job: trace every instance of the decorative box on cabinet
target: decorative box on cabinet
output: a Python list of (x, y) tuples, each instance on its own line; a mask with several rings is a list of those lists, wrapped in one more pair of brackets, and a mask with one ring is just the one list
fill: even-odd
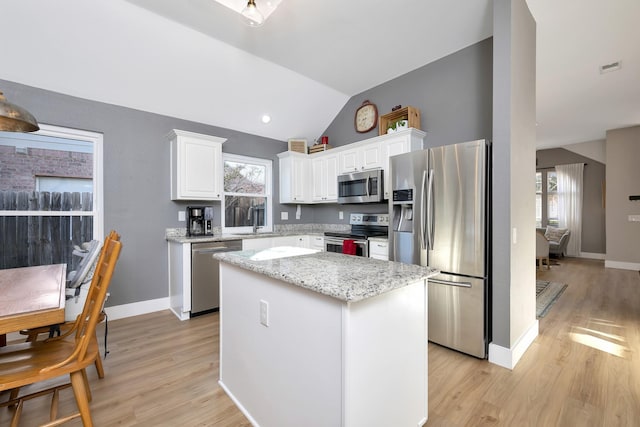
[(308, 155), (289, 151), (278, 154), (279, 160), (279, 179), (280, 203), (306, 203), (310, 201), (310, 190), (311, 182), (310, 169), (308, 165), (309, 160)]
[(409, 128), (421, 129), (421, 125), (420, 110), (414, 107), (408, 106), (378, 117), (379, 119), (379, 135), (386, 135), (389, 123), (401, 119), (407, 119)]
[(220, 200), (222, 193), (223, 170), (222, 159), (222, 145), (227, 139), (213, 136), (199, 134), (174, 129), (169, 135), (171, 150), (170, 156), (171, 160), (171, 200)]

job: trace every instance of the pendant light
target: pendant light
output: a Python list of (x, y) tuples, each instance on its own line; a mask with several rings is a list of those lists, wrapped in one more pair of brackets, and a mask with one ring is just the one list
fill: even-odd
[(33, 132), (40, 129), (34, 116), (24, 109), (7, 101), (2, 92), (0, 90), (0, 131), (21, 132)]
[(262, 25), (264, 21), (264, 17), (260, 11), (258, 10), (254, 0), (248, 0), (247, 6), (243, 9), (241, 13), (245, 19), (245, 21), (248, 25), (253, 27), (257, 27)]

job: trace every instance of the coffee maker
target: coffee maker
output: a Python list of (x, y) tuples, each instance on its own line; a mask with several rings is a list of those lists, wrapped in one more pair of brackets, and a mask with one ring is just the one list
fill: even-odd
[(187, 236), (204, 236), (213, 235), (213, 206), (189, 206), (186, 208), (187, 216)]

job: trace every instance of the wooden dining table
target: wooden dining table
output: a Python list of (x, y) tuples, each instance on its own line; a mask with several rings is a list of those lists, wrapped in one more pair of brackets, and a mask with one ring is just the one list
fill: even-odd
[[(0, 335), (4, 337), (6, 333), (61, 323), (65, 321), (65, 298), (66, 264), (56, 264), (28, 267), (16, 268), (0, 270)], [(4, 340), (0, 337), (0, 346)]]

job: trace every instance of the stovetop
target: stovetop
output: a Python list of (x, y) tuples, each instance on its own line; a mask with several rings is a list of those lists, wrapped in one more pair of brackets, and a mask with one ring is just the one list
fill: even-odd
[(388, 221), (389, 216), (386, 214), (362, 214), (352, 213), (350, 216), (351, 232), (325, 232), (324, 235), (330, 237), (335, 237), (347, 239), (366, 239), (370, 237), (388, 236)]

